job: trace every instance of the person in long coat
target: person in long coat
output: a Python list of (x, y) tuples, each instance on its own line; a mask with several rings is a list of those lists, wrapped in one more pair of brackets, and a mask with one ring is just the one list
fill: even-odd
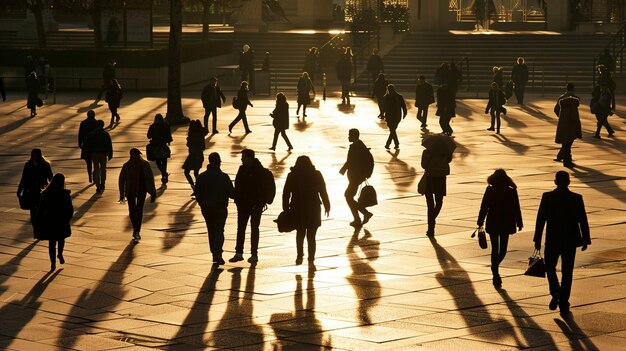
[(387, 91), (387, 87), (389, 84), (383, 73), (379, 73), (374, 83), (372, 95), (372, 98), (376, 97), (379, 109), (379, 113), (378, 118), (383, 120), (384, 116), (384, 97)]
[(514, 91), (518, 104), (523, 105), (524, 97), (525, 87), (528, 81), (529, 75), (528, 68), (525, 62), (523, 57), (519, 57), (516, 64), (513, 67), (511, 73), (511, 79), (514, 84)]
[(274, 111), (269, 115), (273, 117), (274, 134), (273, 141), (270, 150), (275, 150), (279, 133), (285, 141), (288, 147), (288, 151), (292, 151), (293, 147), (287, 135), (286, 136), (286, 131), (289, 127), (289, 105), (285, 96), (283, 93), (278, 93), (276, 97), (276, 105)]
[(239, 121), (243, 122), (245, 133), (248, 134), (252, 132), (249, 128), (247, 120), (246, 111), (248, 106), (253, 107), (253, 105), (250, 101), (248, 95), (248, 82), (242, 82), (239, 90), (237, 94), (236, 102), (237, 102), (235, 107), (239, 112), (237, 116), (229, 125), (229, 134), (232, 133), (233, 128)]
[(123, 93), (122, 92), (122, 87), (116, 79), (111, 79), (109, 86), (106, 91), (105, 100), (108, 104), (108, 107), (111, 112), (111, 116), (110, 125), (113, 125), (115, 122), (120, 123), (120, 117), (118, 111), (121, 101)]
[(211, 77), (209, 83), (203, 89), (201, 95), (201, 99), (203, 106), (205, 110), (204, 119), (204, 125), (206, 130), (209, 131), (208, 121), (211, 114), (213, 114), (212, 127), (212, 134), (216, 134), (220, 132), (217, 129), (217, 109), (222, 107), (222, 103), (226, 101), (226, 97), (225, 96), (218, 85), (218, 81), (216, 77)]
[(607, 129), (609, 138), (613, 136), (615, 132), (608, 122), (608, 117), (613, 114), (611, 110), (611, 102), (613, 99), (609, 88), (603, 85), (597, 85), (592, 93), (591, 112), (595, 115), (597, 122), (597, 128), (594, 137), (596, 138), (600, 138), (600, 132), (603, 126)]
[(70, 191), (65, 189), (65, 175), (58, 173), (53, 176), (51, 181), (41, 195), (41, 201), (38, 207), (36, 216), (39, 227), (39, 239), (49, 241), (49, 256), (51, 264), (51, 270), (56, 270), (56, 257), (62, 265), (65, 263), (63, 252), (66, 238), (71, 236), (71, 227), (70, 222), (73, 216), (74, 210), (70, 195)]
[(561, 147), (554, 161), (563, 162), (564, 167), (573, 168), (575, 165), (572, 160), (571, 150), (574, 140), (582, 138), (582, 134), (581, 125), (578, 108), (580, 101), (579, 97), (574, 94), (574, 84), (568, 82), (566, 93), (560, 96), (554, 108), (554, 112), (558, 117), (558, 121), (555, 140), (556, 144), (561, 144)]
[(344, 53), (337, 62), (335, 67), (338, 80), (341, 82), (341, 90), (342, 104), (346, 104), (350, 105), (350, 84), (352, 72), (353, 56), (351, 47), (347, 47)]
[(30, 210), (30, 219), (33, 230), (33, 237), (38, 240), (38, 227), (36, 219), (36, 215), (41, 196), (41, 191), (46, 187), (53, 177), (52, 169), (49, 162), (43, 157), (41, 149), (36, 148), (31, 150), (31, 156), (29, 161), (25, 163), (19, 185), (18, 184), (17, 195), (20, 200), (21, 207)]
[(437, 89), (437, 108), (436, 115), (440, 117), (439, 122), (443, 133), (449, 136), (452, 135), (453, 131), (450, 125), (450, 122), (453, 117), (455, 117), (455, 112), (456, 102), (452, 93), (448, 86), (444, 84)]
[(443, 198), (447, 194), (446, 183), (446, 178), (450, 173), (450, 168), (449, 164), (452, 159), (452, 153), (443, 146), (439, 147), (439, 144), (435, 143), (437, 146), (426, 148), (422, 154), (421, 165), (425, 171), (426, 185), (425, 194), (428, 212), (427, 211), (428, 227), (426, 235), (431, 237), (435, 235), (435, 231), (436, 219), (442, 208)]
[(390, 132), (385, 145), (385, 149), (389, 149), (392, 141), (394, 142), (394, 148), (399, 150), (399, 142), (396, 131), (400, 121), (406, 117), (407, 113), (407, 109), (405, 101), (402, 95), (398, 94), (395, 89), (394, 85), (390, 84), (387, 87), (387, 93), (384, 97), (384, 103), (385, 119)]
[(170, 150), (168, 145), (173, 141), (169, 124), (166, 122), (161, 114), (157, 114), (154, 119), (154, 123), (149, 126), (147, 137), (150, 141), (152, 151), (152, 155), (158, 168), (160, 171), (162, 176), (161, 180), (163, 184), (167, 184), (169, 174), (167, 171), (167, 160), (171, 155)]
[(312, 82), (315, 82), (316, 75), (318, 71), (319, 67), (319, 60), (318, 49), (315, 47), (311, 47), (308, 53), (305, 58), (305, 62), (303, 68), (303, 72), (307, 73)]
[(316, 248), (316, 233), (321, 224), (321, 215), (320, 202), (324, 207), (324, 212), (328, 218), (330, 210), (330, 203), (324, 179), (321, 173), (314, 166), (308, 156), (299, 156), (287, 177), (283, 191), (282, 205), (284, 211), (290, 211), (292, 217), (295, 223), (297, 251), (296, 264), (298, 265), (302, 263), (304, 255), (303, 248), (305, 238), (307, 239), (308, 253), (308, 260), (309, 264), (313, 264), (315, 258)]
[(315, 90), (312, 82), (308, 73), (307, 72), (303, 72), (297, 83), (297, 102), (298, 106), (297, 109), (296, 114), (299, 114), (300, 107), (304, 108), (303, 109), (303, 117), (307, 117), (306, 113), (306, 109), (307, 105), (311, 103), (311, 99), (310, 95), (311, 91), (315, 95)]
[(32, 71), (28, 76), (26, 82), (28, 95), (27, 96), (27, 108), (30, 109), (30, 117), (33, 117), (37, 115), (36, 109), (38, 104), (40, 103), (39, 92), (40, 87), (40, 83), (36, 73)]
[(417, 114), (417, 118), (421, 123), (421, 128), (424, 129), (427, 127), (427, 121), (428, 111), (429, 105), (435, 102), (434, 93), (432, 85), (426, 81), (424, 76), (422, 75), (418, 77), (415, 92), (415, 106), (418, 110)]
[(516, 229), (521, 231), (523, 227), (520, 205), (516, 185), (503, 169), (498, 169), (487, 178), (488, 185), (483, 196), (477, 221), (477, 225), (482, 227), (486, 217), (486, 232), (489, 234), (491, 243), (491, 268), (493, 276), (492, 282), (494, 286), (501, 287), (502, 281), (499, 272), (499, 266), (507, 254), (508, 241), (510, 235), (516, 233)]
[[(485, 109), (485, 114), (489, 113), (491, 117), (491, 123), (489, 128), (486, 129), (489, 131), (493, 131), (495, 130), (497, 134), (500, 134), (501, 120), (500, 118), (501, 114), (506, 112), (504, 105), (507, 101), (504, 93), (500, 89), (496, 82), (491, 82), (491, 88), (489, 92), (489, 96), (488, 103)], [(494, 130), (494, 126), (496, 127)]]
[[(190, 122), (187, 138), (188, 155), (182, 166), (184, 174), (192, 189), (195, 189), (195, 184), (194, 179), (195, 177), (197, 183), (199, 171), (203, 164), (204, 160), (205, 140), (204, 138), (209, 132), (204, 128), (199, 120), (195, 120)], [(192, 178), (190, 172), (194, 172), (194, 178)], [(191, 196), (195, 196), (195, 192)]]

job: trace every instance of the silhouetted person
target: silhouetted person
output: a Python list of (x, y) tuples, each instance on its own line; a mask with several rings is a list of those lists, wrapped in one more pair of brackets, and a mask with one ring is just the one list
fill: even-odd
[(234, 189), (231, 181), (228, 175), (221, 170), (221, 159), (218, 153), (213, 152), (208, 156), (209, 164), (206, 171), (200, 174), (197, 178), (195, 190), (196, 198), (200, 206), (207, 227), (209, 244), (212, 255), (212, 261), (220, 265), (225, 263), (222, 257), (224, 238), (224, 230), (225, 224), (228, 214), (227, 208), (229, 199), (234, 197)]
[(376, 98), (378, 105), (379, 109), (379, 113), (378, 118), (383, 120), (384, 116), (384, 97), (387, 91), (387, 87), (389, 84), (383, 73), (379, 73), (374, 83), (372, 95), (372, 98)]
[(97, 96), (96, 102), (100, 101), (103, 93), (105, 93), (110, 85), (110, 81), (116, 77), (116, 68), (115, 70), (116, 63), (115, 59), (110, 59), (105, 66), (102, 73), (103, 83)]
[[(360, 134), (358, 129), (349, 129), (348, 141), (352, 143), (349, 148), (346, 161), (338, 173), (344, 175), (347, 171), (347, 176), (349, 182), (344, 194), (347, 203), (353, 216), (353, 221), (349, 224), (355, 228), (359, 228), (370, 220), (373, 214), (360, 204), (354, 199), (361, 184), (372, 175), (374, 164), (373, 158), (369, 150), (359, 138)], [(360, 211), (363, 215), (363, 220), (358, 216)]]
[(88, 174), (89, 183), (92, 183), (92, 164), (91, 155), (89, 151), (85, 146), (86, 139), (88, 134), (97, 128), (97, 121), (95, 118), (95, 113), (92, 109), (87, 112), (87, 118), (80, 123), (79, 131), (78, 136), (78, 145), (81, 150), (81, 159), (85, 160)]
[(248, 82), (243, 81), (237, 94), (236, 103), (234, 107), (239, 111), (237, 117), (230, 123), (228, 129), (231, 134), (234, 126), (240, 121), (242, 121), (244, 126), (245, 132), (246, 134), (251, 133), (247, 120), (246, 111), (248, 106), (253, 107), (253, 106), (248, 97)]
[(305, 62), (303, 68), (303, 72), (307, 72), (312, 82), (314, 82), (319, 69), (319, 60), (318, 49), (315, 47), (311, 47), (308, 53), (305, 58)]
[[(436, 219), (442, 208), (443, 198), (447, 194), (446, 187), (446, 178), (450, 173), (450, 168), (449, 164), (452, 159), (452, 153), (443, 141), (438, 141), (433, 143), (423, 151), (421, 161), (421, 167), (425, 170), (426, 184), (425, 194), (428, 212), (427, 215), (428, 223), (427, 236), (435, 236), (435, 231)], [(438, 138), (447, 138), (444, 136), (432, 136)]]
[(337, 62), (335, 67), (336, 71), (337, 77), (341, 84), (341, 92), (342, 104), (346, 104), (350, 105), (350, 85), (352, 72), (353, 58), (352, 50), (350, 47), (346, 47), (344, 53)]
[(611, 109), (615, 109), (615, 98), (616, 84), (612, 77), (611, 73), (607, 67), (603, 65), (598, 65), (597, 67), (599, 75), (598, 81), (598, 85), (602, 85), (607, 86), (612, 96), (611, 105)]
[(449, 63), (445, 61), (441, 63), (441, 64), (436, 70), (434, 75), (435, 79), (435, 84), (440, 85), (446, 84), (451, 80), (450, 75), (451, 77), (450, 67)]
[(489, 113), (491, 117), (491, 123), (489, 128), (486, 129), (489, 131), (493, 131), (495, 130), (497, 134), (500, 134), (501, 120), (501, 114), (506, 112), (504, 105), (507, 101), (504, 93), (500, 89), (496, 82), (491, 82), (491, 88), (489, 94), (488, 103), (485, 109), (485, 114)]
[(614, 72), (615, 70), (615, 61), (610, 52), (608, 48), (605, 48), (603, 53), (599, 56), (598, 63), (599, 65), (603, 65), (607, 68), (609, 72)]
[(244, 149), (241, 153), (241, 158), (242, 164), (239, 168), (235, 180), (235, 194), (234, 198), (237, 208), (237, 229), (236, 254), (228, 262), (237, 262), (243, 260), (243, 254), (246, 228), (249, 220), (251, 229), (251, 255), (247, 262), (254, 263), (258, 261), (259, 227), (262, 213), (265, 207), (263, 195), (263, 175), (264, 169), (260, 162), (255, 156), (255, 152), (250, 149)]
[(575, 166), (572, 160), (571, 150), (574, 140), (582, 138), (581, 124), (579, 114), (578, 107), (580, 103), (579, 97), (574, 94), (574, 85), (568, 82), (566, 89), (566, 93), (560, 96), (554, 108), (554, 112), (558, 117), (558, 121), (555, 142), (562, 145), (556, 157), (555, 161), (559, 162), (563, 162), (564, 167), (571, 168)]
[(433, 87), (430, 83), (426, 82), (425, 78), (422, 74), (417, 80), (415, 92), (415, 105), (418, 110), (417, 114), (417, 118), (421, 123), (421, 128), (424, 129), (427, 127), (427, 123), (428, 111), (429, 105), (435, 102), (434, 95)]
[(147, 133), (147, 138), (150, 139), (150, 147), (152, 151), (155, 162), (162, 176), (161, 180), (164, 185), (168, 182), (169, 173), (167, 171), (167, 160), (171, 155), (169, 144), (173, 141), (170, 127), (161, 114), (156, 114), (154, 121), (150, 126)]
[[(590, 234), (583, 198), (580, 194), (572, 192), (568, 189), (570, 182), (569, 174), (564, 171), (557, 171), (554, 182), (558, 188), (554, 190), (543, 194), (537, 215), (537, 219), (534, 238), (535, 248), (540, 251), (544, 226), (547, 222), (544, 256), (547, 276), (552, 298), (549, 305), (550, 310), (554, 310), (559, 306), (561, 314), (569, 314), (569, 300), (571, 289), (576, 251), (578, 246), (584, 252), (591, 243)], [(556, 266), (560, 256), (561, 262), (562, 279), (560, 285), (556, 272)]]
[(32, 72), (36, 72), (36, 63), (33, 58), (31, 55), (27, 56), (24, 64), (24, 77), (27, 78)]
[(453, 131), (450, 125), (450, 122), (453, 117), (455, 117), (455, 112), (456, 102), (452, 93), (452, 92), (446, 84), (440, 86), (437, 90), (437, 108), (436, 115), (440, 117), (439, 122), (443, 134), (445, 134), (449, 136), (452, 135)]
[(209, 130), (208, 121), (211, 114), (213, 114), (212, 127), (212, 134), (216, 134), (220, 132), (217, 129), (217, 109), (222, 107), (222, 103), (226, 101), (226, 98), (217, 84), (218, 82), (217, 77), (211, 77), (209, 83), (203, 89), (201, 95), (201, 99), (205, 110), (204, 119), (204, 126), (207, 131)]
[(97, 127), (86, 136), (84, 147), (89, 154), (93, 164), (94, 169), (93, 180), (96, 186), (96, 190), (99, 194), (105, 190), (107, 161), (111, 160), (113, 153), (112, 142), (109, 133), (104, 128), (104, 121), (98, 119), (97, 123)]
[(299, 112), (301, 106), (302, 107), (303, 117), (307, 117), (306, 112), (306, 108), (311, 102), (311, 93), (315, 94), (315, 89), (308, 73), (307, 72), (303, 72), (297, 83), (297, 103), (298, 105), (296, 113), (298, 116)]
[(453, 60), (451, 64), (450, 63), (449, 74), (448, 73), (447, 78), (444, 82), (444, 84), (448, 85), (452, 93), (454, 98), (456, 99), (459, 84), (462, 82), (462, 75), (455, 62)]
[(494, 66), (492, 70), (493, 74), (492, 78), (492, 82), (494, 82), (498, 84), (498, 87), (504, 87), (503, 68), (504, 67)]
[(39, 97), (40, 82), (35, 72), (31, 72), (27, 78), (27, 108), (30, 109), (30, 117), (33, 117), (37, 115), (36, 108), (41, 105), (41, 101)]
[(518, 104), (523, 105), (524, 103), (524, 99), (525, 87), (528, 81), (529, 77), (528, 66), (523, 62), (525, 62), (523, 57), (519, 57), (516, 64), (513, 67), (511, 73), (511, 79), (514, 84), (514, 91)]
[(262, 67), (261, 70), (265, 72), (269, 72), (271, 67), (271, 59), (270, 52), (266, 52), (262, 63)]
[(40, 201), (42, 188), (43, 190), (52, 179), (53, 175), (50, 164), (43, 156), (41, 149), (36, 148), (32, 149), (30, 159), (25, 163), (19, 185), (17, 191), (17, 196), (23, 198), (22, 200), (30, 211), (30, 218), (33, 229), (33, 237), (38, 240), (38, 225), (35, 217)]
[(601, 138), (600, 133), (603, 126), (607, 129), (609, 138), (613, 136), (615, 132), (608, 122), (608, 117), (613, 114), (611, 108), (611, 104), (613, 97), (608, 87), (599, 85), (594, 88), (594, 90), (592, 94), (591, 111), (595, 116), (597, 120), (597, 128), (594, 137), (597, 138)]
[(130, 159), (122, 167), (119, 177), (119, 183), (120, 203), (126, 199), (128, 203), (129, 215), (133, 228), (133, 242), (137, 242), (142, 239), (140, 234), (143, 215), (143, 209), (145, 202), (146, 195), (150, 194), (150, 201), (154, 204), (156, 197), (156, 191), (154, 181), (154, 177), (149, 162), (142, 159), (140, 150), (133, 147), (130, 151)]
[[(205, 137), (207, 134), (207, 130), (203, 128), (200, 120), (190, 121), (187, 138), (188, 155), (182, 166), (185, 177), (194, 191), (194, 180), (189, 172), (194, 171), (194, 176), (197, 182), (199, 171), (204, 161)], [(195, 191), (192, 194), (193, 197), (195, 195)]]
[(398, 94), (395, 89), (394, 85), (390, 84), (387, 87), (387, 93), (384, 97), (384, 103), (385, 119), (390, 132), (385, 145), (385, 149), (389, 149), (392, 141), (394, 142), (394, 148), (399, 150), (399, 142), (396, 131), (400, 121), (406, 117), (407, 113), (407, 109), (405, 101), (402, 95)]
[(1, 96), (3, 101), (6, 101), (6, 92), (5, 88), (4, 79), (3, 77), (0, 77), (0, 96)]
[(275, 108), (270, 115), (273, 119), (272, 123), (274, 127), (274, 135), (272, 143), (270, 150), (275, 150), (279, 134), (281, 135), (288, 147), (288, 151), (292, 151), (293, 147), (285, 131), (289, 128), (289, 105), (285, 96), (283, 93), (278, 93), (276, 96), (276, 103)]
[(517, 192), (517, 186), (503, 169), (497, 169), (493, 174), (488, 177), (487, 181), (489, 185), (486, 189), (482, 200), (477, 222), (477, 226), (482, 226), (486, 216), (486, 232), (489, 234), (491, 243), (491, 269), (493, 276), (492, 282), (495, 287), (501, 287), (502, 281), (499, 272), (499, 266), (507, 254), (508, 241), (510, 235), (516, 233), (516, 228), (521, 231), (523, 227), (520, 205)]
[(282, 203), (283, 211), (290, 211), (293, 220), (295, 224), (296, 230), (297, 258), (295, 262), (297, 266), (302, 263), (304, 255), (303, 248), (305, 238), (307, 239), (308, 255), (308, 262), (313, 263), (315, 258), (316, 248), (316, 233), (321, 224), (321, 214), (320, 203), (323, 204), (326, 216), (328, 217), (330, 210), (330, 204), (324, 179), (321, 173), (315, 167), (308, 156), (299, 156), (287, 177), (284, 185)]
[(249, 44), (243, 44), (242, 50), (239, 54), (239, 68), (241, 72), (241, 82), (248, 81), (254, 90), (254, 59), (255, 55)]
[(61, 264), (65, 263), (63, 252), (66, 237), (71, 236), (71, 227), (70, 222), (73, 216), (74, 211), (70, 195), (70, 191), (65, 189), (65, 175), (58, 173), (53, 176), (47, 187), (42, 191), (40, 204), (37, 210), (37, 221), (39, 225), (39, 239), (49, 241), (49, 256), (51, 264), (51, 270), (56, 270), (56, 259), (58, 258)]
[(115, 122), (120, 123), (120, 117), (118, 111), (122, 97), (123, 93), (122, 92), (122, 87), (116, 79), (111, 79), (110, 84), (106, 92), (105, 100), (108, 104), (109, 109), (111, 112), (111, 116), (110, 125), (113, 125)]
[(382, 58), (379, 56), (378, 49), (373, 49), (371, 55), (368, 60), (366, 69), (370, 74), (373, 82), (375, 82), (379, 75), (379, 73), (384, 73), (384, 64)]

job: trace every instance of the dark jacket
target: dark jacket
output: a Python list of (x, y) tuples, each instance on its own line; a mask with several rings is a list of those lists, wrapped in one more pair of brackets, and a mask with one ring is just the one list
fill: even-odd
[(248, 97), (248, 92), (247, 90), (239, 89), (237, 96), (238, 110), (242, 112), (246, 111), (248, 106), (253, 106), (251, 102)]
[(150, 139), (150, 143), (154, 145), (165, 145), (173, 141), (169, 124), (165, 122), (154, 122), (149, 128), (147, 134), (147, 138)]
[(367, 71), (371, 73), (372, 75), (376, 75), (380, 73), (380, 72), (384, 72), (384, 65), (382, 59), (379, 55), (371, 55), (369, 59), (368, 60), (367, 67)]
[(603, 70), (605, 71), (601, 72), (598, 78), (598, 85), (603, 85), (613, 92), (616, 88), (616, 84), (612, 77), (611, 73), (607, 70)]
[(274, 128), (278, 130), (285, 130), (289, 128), (289, 106), (288, 102), (283, 104), (277, 104), (275, 108), (272, 113), (273, 123)]
[(481, 204), (477, 224), (482, 226), (486, 216), (486, 232), (492, 235), (514, 234), (517, 228), (523, 227), (520, 205), (516, 188), (499, 186), (498, 187), (488, 186), (485, 191)]
[(85, 149), (85, 142), (88, 134), (97, 128), (97, 120), (94, 118), (90, 118), (88, 117), (80, 123), (79, 131), (78, 136), (78, 145), (81, 150), (81, 159), (90, 159), (90, 153), (87, 153)]
[(46, 161), (42, 160), (36, 164), (30, 159), (24, 166), (17, 193), (20, 194), (24, 191), (33, 194), (37, 194), (36, 196), (37, 200), (39, 196), (40, 191), (52, 180), (53, 175), (50, 164)]
[(453, 158), (451, 153), (438, 152), (434, 152), (429, 149), (425, 149), (422, 154), (421, 163), (421, 167), (425, 170), (425, 174), (430, 177), (444, 177), (450, 174), (450, 168), (449, 164)]
[(491, 89), (489, 92), (489, 96), (488, 103), (485, 109), (485, 113), (489, 112), (492, 108), (496, 112), (504, 112), (505, 110), (503, 107), (507, 101), (504, 93), (499, 89)]
[(118, 108), (120, 105), (121, 100), (123, 95), (122, 90), (119, 86), (114, 85), (110, 85), (107, 89), (105, 97), (105, 101), (107, 102), (110, 108)]
[(387, 90), (388, 82), (385, 78), (380, 78), (379, 76), (374, 83), (372, 96), (374, 96), (378, 99), (382, 99), (385, 95)]
[(288, 175), (283, 190), (283, 210), (291, 210), (296, 223), (296, 228), (308, 228), (321, 226), (321, 215), (320, 204), (323, 203), (325, 210), (330, 212), (330, 204), (324, 179), (321, 173), (314, 168), (308, 169), (297, 169), (294, 167)]
[(349, 80), (351, 79), (352, 67), (352, 58), (348, 56), (344, 55), (342, 55), (340, 59), (337, 62), (335, 67), (338, 80), (343, 81)]
[(615, 70), (615, 61), (611, 55), (603, 53), (599, 56), (598, 61), (598, 65), (603, 64), (609, 71), (614, 72)]
[(351, 144), (349, 148), (346, 162), (344, 166), (347, 170), (347, 176), (350, 182), (362, 182), (371, 176), (371, 170), (365, 165), (369, 162), (365, 159), (370, 157), (370, 151), (360, 139)]
[(240, 165), (235, 180), (235, 193), (234, 200), (238, 207), (262, 209), (265, 204), (263, 197), (262, 178), (263, 167), (256, 157), (253, 163), (251, 166)]
[(104, 81), (108, 83), (111, 80), (115, 78), (115, 66), (110, 63), (107, 63), (104, 68), (102, 76)]
[(599, 94), (596, 100), (595, 115), (597, 116), (601, 116), (605, 117), (611, 115), (612, 113), (611, 109), (612, 101), (614, 101), (613, 97), (608, 89), (605, 93), (599, 93)]
[(554, 109), (555, 114), (559, 117), (557, 127), (555, 142), (561, 144), (571, 142), (578, 138), (578, 139), (582, 138), (581, 124), (579, 114), (578, 107), (580, 103), (579, 98), (571, 92), (568, 92), (559, 97)]
[(405, 101), (402, 95), (395, 93), (390, 94), (386, 94), (384, 97), (384, 103), (385, 119), (387, 124), (390, 129), (396, 129), (401, 120), (407, 113), (407, 109)]
[(228, 199), (234, 197), (234, 188), (231, 180), (228, 175), (216, 167), (209, 165), (206, 171), (202, 173), (198, 176), (194, 190), (198, 203), (202, 209), (213, 208), (224, 208), (228, 206)]
[(442, 85), (437, 90), (437, 109), (436, 114), (437, 116), (451, 118), (455, 116), (455, 109), (456, 103), (453, 95), (449, 87)]
[(84, 144), (83, 149), (86, 155), (90, 155), (93, 153), (102, 153), (108, 156), (109, 159), (112, 159), (113, 153), (112, 142), (109, 133), (100, 127), (96, 127), (95, 129), (88, 134), (85, 140)]
[(246, 52), (241, 51), (239, 54), (239, 69), (242, 71), (249, 71), (254, 69), (254, 59), (255, 55), (253, 50), (251, 49), (250, 49)]
[(213, 87), (211, 84), (207, 84), (203, 89), (201, 94), (201, 98), (203, 105), (204, 109), (218, 108), (222, 107), (222, 102), (227, 99), (218, 86)]
[(435, 102), (434, 93), (433, 88), (431, 84), (427, 82), (416, 85), (415, 94), (415, 106), (419, 108), (427, 108), (431, 104)]
[(70, 222), (73, 216), (74, 210), (71, 199), (69, 190), (62, 189), (60, 190), (47, 190), (42, 193), (41, 200), (37, 210), (36, 219), (38, 226), (37, 238), (41, 240), (60, 240), (71, 236), (71, 229)]
[(141, 187), (141, 190), (144, 190), (153, 197), (156, 197), (156, 190), (154, 180), (154, 176), (149, 162), (142, 159), (135, 160), (131, 159), (122, 166), (119, 177), (118, 184), (120, 195), (123, 195), (128, 198), (134, 195), (141, 195), (140, 189), (136, 189), (132, 183), (130, 167), (141, 167), (144, 180), (144, 182)]
[(589, 227), (585, 210), (583, 198), (580, 194), (574, 193), (565, 187), (558, 187), (554, 190), (543, 194), (538, 212), (535, 233), (533, 241), (536, 243), (541, 243), (544, 227), (547, 222), (546, 235), (546, 247), (560, 248), (564, 249), (577, 247), (591, 244)]
[(315, 90), (313, 84), (310, 78), (300, 77), (297, 84), (297, 104), (303, 104), (307, 105), (311, 103), (310, 95), (308, 94), (312, 91), (314, 94)]
[(503, 70), (499, 69), (501, 70), (497, 70), (493, 75), (492, 83), (493, 82), (494, 82), (498, 84), (498, 87), (502, 89), (504, 87)]
[(201, 151), (205, 150), (205, 141), (204, 137), (209, 133), (203, 128), (202, 129), (196, 130), (188, 134), (187, 139), (186, 145), (191, 153), (195, 151)]
[(526, 64), (515, 64), (512, 69), (511, 75), (511, 79), (515, 84), (520, 85), (525, 85), (528, 81), (529, 74), (528, 72), (528, 68)]

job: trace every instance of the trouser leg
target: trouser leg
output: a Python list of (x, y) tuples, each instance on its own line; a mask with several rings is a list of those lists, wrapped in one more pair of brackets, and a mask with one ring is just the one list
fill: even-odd
[(309, 261), (313, 261), (315, 257), (316, 251), (316, 234), (318, 227), (310, 227), (306, 229), (306, 234), (308, 249), (308, 259)]
[(561, 309), (569, 309), (569, 299), (571, 294), (571, 290), (573, 278), (573, 272), (576, 252), (576, 248), (562, 250), (561, 257), (561, 270), (562, 272), (561, 287), (559, 305)]
[(560, 254), (559, 250), (555, 248), (546, 246), (544, 253), (545, 266), (547, 278), (548, 280), (550, 293), (553, 297), (560, 298), (560, 286), (558, 278), (556, 271), (556, 267)]
[(435, 195), (431, 193), (426, 193), (425, 196), (427, 207), (427, 217), (428, 229), (430, 230), (434, 229), (436, 216), (434, 211), (435, 205), (434, 197)]
[(496, 129), (499, 133), (500, 130), (501, 124), (501, 112), (499, 111), (495, 113), (496, 117)]
[(192, 188), (194, 188), (194, 181), (190, 174), (191, 170), (184, 169), (184, 175), (187, 180)]
[(491, 122), (490, 125), (490, 129), (494, 129), (495, 127), (495, 121), (496, 117), (495, 115), (495, 111), (496, 110), (492, 109), (490, 111)]
[(128, 203), (130, 220), (133, 226), (134, 231), (140, 232), (141, 229), (143, 213), (143, 208), (145, 201), (146, 194), (140, 194), (138, 195), (132, 196), (127, 199)]
[(62, 256), (64, 251), (65, 240), (63, 239), (59, 239), (58, 242), (58, 248), (57, 252), (58, 256)]
[(92, 179), (92, 171), (93, 173), (92, 161), (90, 158), (86, 158), (88, 159), (85, 159), (86, 167), (87, 167), (88, 177), (91, 183)]
[(494, 276), (499, 274), (499, 256), (500, 244), (499, 246), (500, 239), (498, 235), (491, 235), (490, 233), (489, 238), (490, 236), (491, 248), (491, 269)]
[(280, 133), (281, 132), (277, 129), (274, 129), (274, 134), (271, 148), (275, 148), (277, 144), (278, 136)]
[(229, 129), (232, 129), (240, 120), (241, 122), (243, 112), (240, 110), (238, 114), (234, 120), (229, 124)]
[(261, 209), (252, 209), (250, 218), (251, 217), (250, 221), (251, 225), (251, 255), (258, 255), (258, 250), (260, 235), (260, 231), (259, 229), (262, 213)]
[(248, 222), (251, 215), (251, 209), (237, 206), (238, 215), (237, 216), (237, 231), (236, 246), (236, 250), (235, 248), (237, 254), (243, 254), (244, 245), (245, 239), (245, 234)]
[(288, 147), (288, 148), (292, 149), (293, 148), (291, 143), (287, 135), (285, 130), (284, 130), (280, 132), (280, 133), (282, 137), (286, 143)]
[(203, 209), (202, 212), (207, 226), (210, 251), (216, 259), (222, 257), (224, 238), (224, 228), (228, 213), (227, 208), (213, 208)]
[[(214, 134), (217, 130), (217, 107), (212, 107), (214, 108), (211, 108), (210, 112), (212, 115), (212, 131)], [(205, 124), (208, 131), (208, 120)]]
[(56, 241), (50, 238), (48, 247), (50, 263), (55, 264), (56, 260)]
[(358, 209), (359, 207), (357, 201), (353, 198), (356, 196), (359, 184), (355, 182), (349, 182), (348, 186), (344, 194), (346, 201), (355, 221), (360, 221), (360, 218), (358, 214)]
[(298, 228), (296, 231), (296, 240), (297, 254), (297, 258), (302, 258), (303, 256), (303, 249), (304, 241), (306, 234), (306, 228), (302, 227), (304, 228)]
[(246, 132), (249, 132), (250, 130), (247, 119), (247, 117), (245, 112), (242, 112), (242, 118), (241, 118)]

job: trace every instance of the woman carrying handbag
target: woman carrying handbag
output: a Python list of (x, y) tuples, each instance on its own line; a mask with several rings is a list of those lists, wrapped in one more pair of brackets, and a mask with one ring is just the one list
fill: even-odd
[(489, 235), (491, 243), (491, 268), (493, 275), (493, 285), (498, 288), (503, 284), (499, 272), (499, 265), (506, 256), (509, 237), (509, 235), (516, 233), (516, 229), (521, 230), (523, 225), (519, 201), (515, 183), (506, 173), (503, 169), (496, 169), (492, 175), (488, 177), (487, 181), (489, 185), (485, 191), (482, 201), (477, 222), (478, 226), (482, 226), (486, 218), (486, 231)]

